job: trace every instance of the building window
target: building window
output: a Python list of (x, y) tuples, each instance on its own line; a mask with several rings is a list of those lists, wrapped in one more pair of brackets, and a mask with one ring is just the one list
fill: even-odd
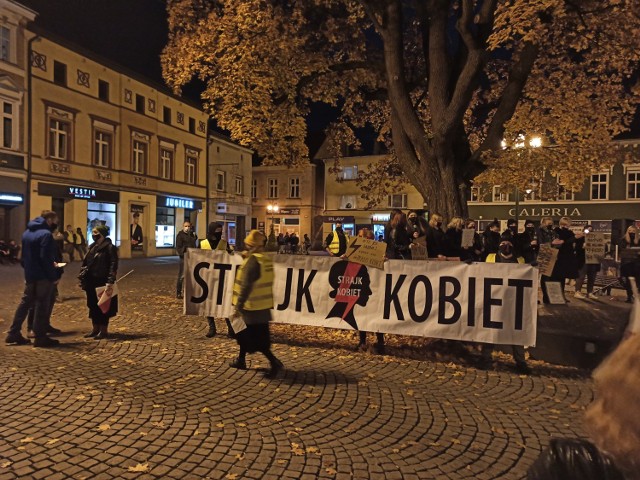
[(356, 195), (342, 195), (341, 198), (340, 205), (340, 209), (352, 209), (356, 208)]
[(146, 170), (147, 155), (148, 149), (148, 142), (143, 141), (134, 139), (132, 149), (132, 173), (145, 174)]
[(166, 124), (171, 125), (171, 121), (172, 113), (170, 108), (165, 106), (164, 108), (163, 106), (163, 122)]
[(48, 147), (49, 157), (62, 160), (70, 160), (69, 149), (70, 141), (71, 123), (55, 118), (50, 118), (49, 123), (49, 143)]
[(186, 183), (195, 185), (197, 180), (197, 158), (192, 156), (187, 156), (186, 163), (186, 176), (185, 174)]
[(557, 201), (574, 201), (574, 192), (570, 189), (568, 189), (561, 181), (558, 177), (557, 184)]
[(144, 114), (145, 112), (145, 97), (141, 95), (137, 94), (136, 93), (135, 99), (135, 103), (136, 111), (139, 113)]
[(346, 166), (342, 167), (342, 169), (338, 177), (339, 179), (344, 180), (356, 180), (358, 177), (358, 169), (357, 165), (353, 165), (355, 166)]
[(278, 198), (278, 182), (277, 178), (269, 178), (268, 181), (268, 198)]
[(640, 171), (627, 171), (627, 199), (640, 199)]
[(109, 83), (103, 80), (99, 80), (98, 83), (98, 93), (99, 99), (105, 101), (109, 102)]
[(174, 246), (175, 236), (175, 225), (176, 221), (175, 208), (157, 207), (156, 212), (156, 224), (155, 228), (156, 244), (156, 248), (169, 248)]
[(14, 104), (3, 100), (2, 105), (2, 128), (1, 135), (2, 133), (1, 145), (5, 148), (10, 149), (15, 148), (14, 139), (14, 127), (17, 123), (14, 119), (15, 109)]
[(54, 83), (59, 85), (66, 86), (67, 84), (67, 68), (66, 64), (54, 60)]
[(111, 133), (98, 130), (95, 130), (94, 137), (94, 165), (100, 167), (110, 167), (111, 163), (111, 155), (113, 138)]
[(196, 126), (195, 119), (191, 117), (189, 117), (188, 122), (189, 133), (195, 134), (196, 132)]
[(173, 176), (173, 160), (174, 154), (173, 150), (165, 148), (160, 148), (160, 166), (159, 170), (161, 179), (171, 180)]
[(508, 202), (509, 200), (509, 194), (503, 190), (501, 186), (498, 185), (493, 187), (493, 191), (492, 200), (494, 202)]
[(217, 171), (216, 180), (216, 190), (222, 192), (226, 191), (225, 190), (226, 184), (226, 172), (222, 171)]
[(300, 178), (298, 177), (290, 177), (289, 180), (289, 198), (300, 198)]
[(470, 190), (470, 195), (469, 202), (480, 202), (480, 187), (471, 187)]
[(0, 59), (7, 62), (11, 61), (11, 31), (6, 27), (2, 26), (0, 29)]
[(393, 195), (388, 195), (388, 207), (393, 208), (406, 208), (407, 206), (407, 194), (395, 194)]
[(591, 175), (591, 200), (608, 200), (608, 172), (603, 173), (597, 173)]
[(241, 176), (236, 176), (235, 181), (235, 194), (238, 195), (242, 195), (243, 193), (243, 177)]
[(252, 179), (251, 190), (251, 198), (253, 199), (257, 199), (257, 179), (253, 178), (255, 179)]

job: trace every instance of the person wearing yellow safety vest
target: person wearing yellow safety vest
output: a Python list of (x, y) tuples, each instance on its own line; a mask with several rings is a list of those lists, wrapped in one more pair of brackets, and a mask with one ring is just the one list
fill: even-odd
[(249, 250), (243, 253), (245, 260), (237, 272), (233, 292), (232, 302), (236, 310), (233, 316), (240, 315), (247, 327), (237, 333), (236, 338), (240, 348), (239, 356), (229, 365), (233, 368), (246, 369), (246, 353), (262, 352), (269, 361), (271, 367), (264, 377), (273, 379), (284, 366), (272, 353), (269, 325), (273, 303), (273, 281), (274, 277), (272, 259), (264, 253), (265, 237), (259, 230), (252, 230), (243, 242)]
[(328, 235), (325, 240), (325, 249), (332, 255), (338, 257), (342, 257), (346, 252), (349, 241), (349, 236), (343, 231), (342, 227), (342, 223), (338, 222), (336, 224), (335, 230)]
[[(199, 248), (201, 249), (214, 250), (221, 250), (226, 251), (231, 254), (233, 252), (226, 241), (222, 239), (222, 224), (215, 222), (211, 222), (208, 226), (206, 238), (200, 241)], [(217, 331), (214, 317), (207, 317), (209, 328), (206, 337), (211, 338), (216, 335)], [(228, 337), (235, 338), (235, 335), (228, 318), (225, 319), (228, 330)]]
[[(488, 263), (517, 263), (524, 264), (524, 259), (521, 257), (516, 257), (513, 252), (513, 245), (510, 240), (503, 237), (498, 249), (498, 253), (490, 253), (485, 260)], [(512, 345), (512, 352), (516, 365), (515, 369), (519, 373), (527, 375), (532, 372), (526, 361), (525, 354), (525, 348), (521, 345)], [(492, 367), (492, 355), (494, 348), (494, 344), (481, 343), (481, 359), (478, 368), (482, 370), (486, 370)]]

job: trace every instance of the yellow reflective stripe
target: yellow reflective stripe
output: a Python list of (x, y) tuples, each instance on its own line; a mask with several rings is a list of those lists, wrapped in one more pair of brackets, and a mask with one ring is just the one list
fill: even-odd
[[(253, 254), (259, 262), (261, 274), (260, 278), (255, 282), (254, 286), (245, 303), (244, 308), (251, 311), (269, 309), (273, 308), (273, 296), (272, 291), (273, 277), (273, 265), (270, 258), (260, 254)], [(239, 269), (234, 283), (232, 304), (236, 306), (238, 296), (240, 292), (243, 278), (245, 273), (244, 268), (251, 257), (247, 257)]]
[(200, 242), (200, 249), (206, 249), (211, 250), (211, 247), (207, 239), (205, 239)]

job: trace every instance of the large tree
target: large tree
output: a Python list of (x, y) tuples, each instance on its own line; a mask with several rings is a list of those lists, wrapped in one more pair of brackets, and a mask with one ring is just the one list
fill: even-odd
[[(423, 196), (430, 208), (448, 216), (465, 214), (469, 187), (473, 181), (524, 187), (548, 174), (560, 176), (567, 188), (579, 188), (587, 173), (613, 163), (611, 139), (627, 127), (640, 97), (636, 82), (640, 40), (640, 8), (635, 0), (168, 0), (170, 37), (162, 59), (165, 78), (177, 91), (195, 77), (205, 82), (203, 98), (210, 113), (239, 143), (253, 147), (269, 163), (294, 164), (307, 159), (305, 119), (314, 101), (339, 106), (341, 114), (330, 130), (338, 161), (340, 144), (358, 143), (354, 130), (372, 127), (389, 146), (390, 158), (371, 167), (360, 181), (373, 204), (398, 182), (409, 180)], [(542, 148), (528, 148), (532, 137), (542, 137)]]

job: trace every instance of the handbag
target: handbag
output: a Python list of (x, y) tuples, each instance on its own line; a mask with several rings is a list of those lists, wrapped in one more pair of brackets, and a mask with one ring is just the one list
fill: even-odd
[(88, 265), (87, 267), (86, 265), (81, 267), (77, 277), (79, 281), (80, 285), (82, 289), (85, 289), (88, 280), (89, 270)]

